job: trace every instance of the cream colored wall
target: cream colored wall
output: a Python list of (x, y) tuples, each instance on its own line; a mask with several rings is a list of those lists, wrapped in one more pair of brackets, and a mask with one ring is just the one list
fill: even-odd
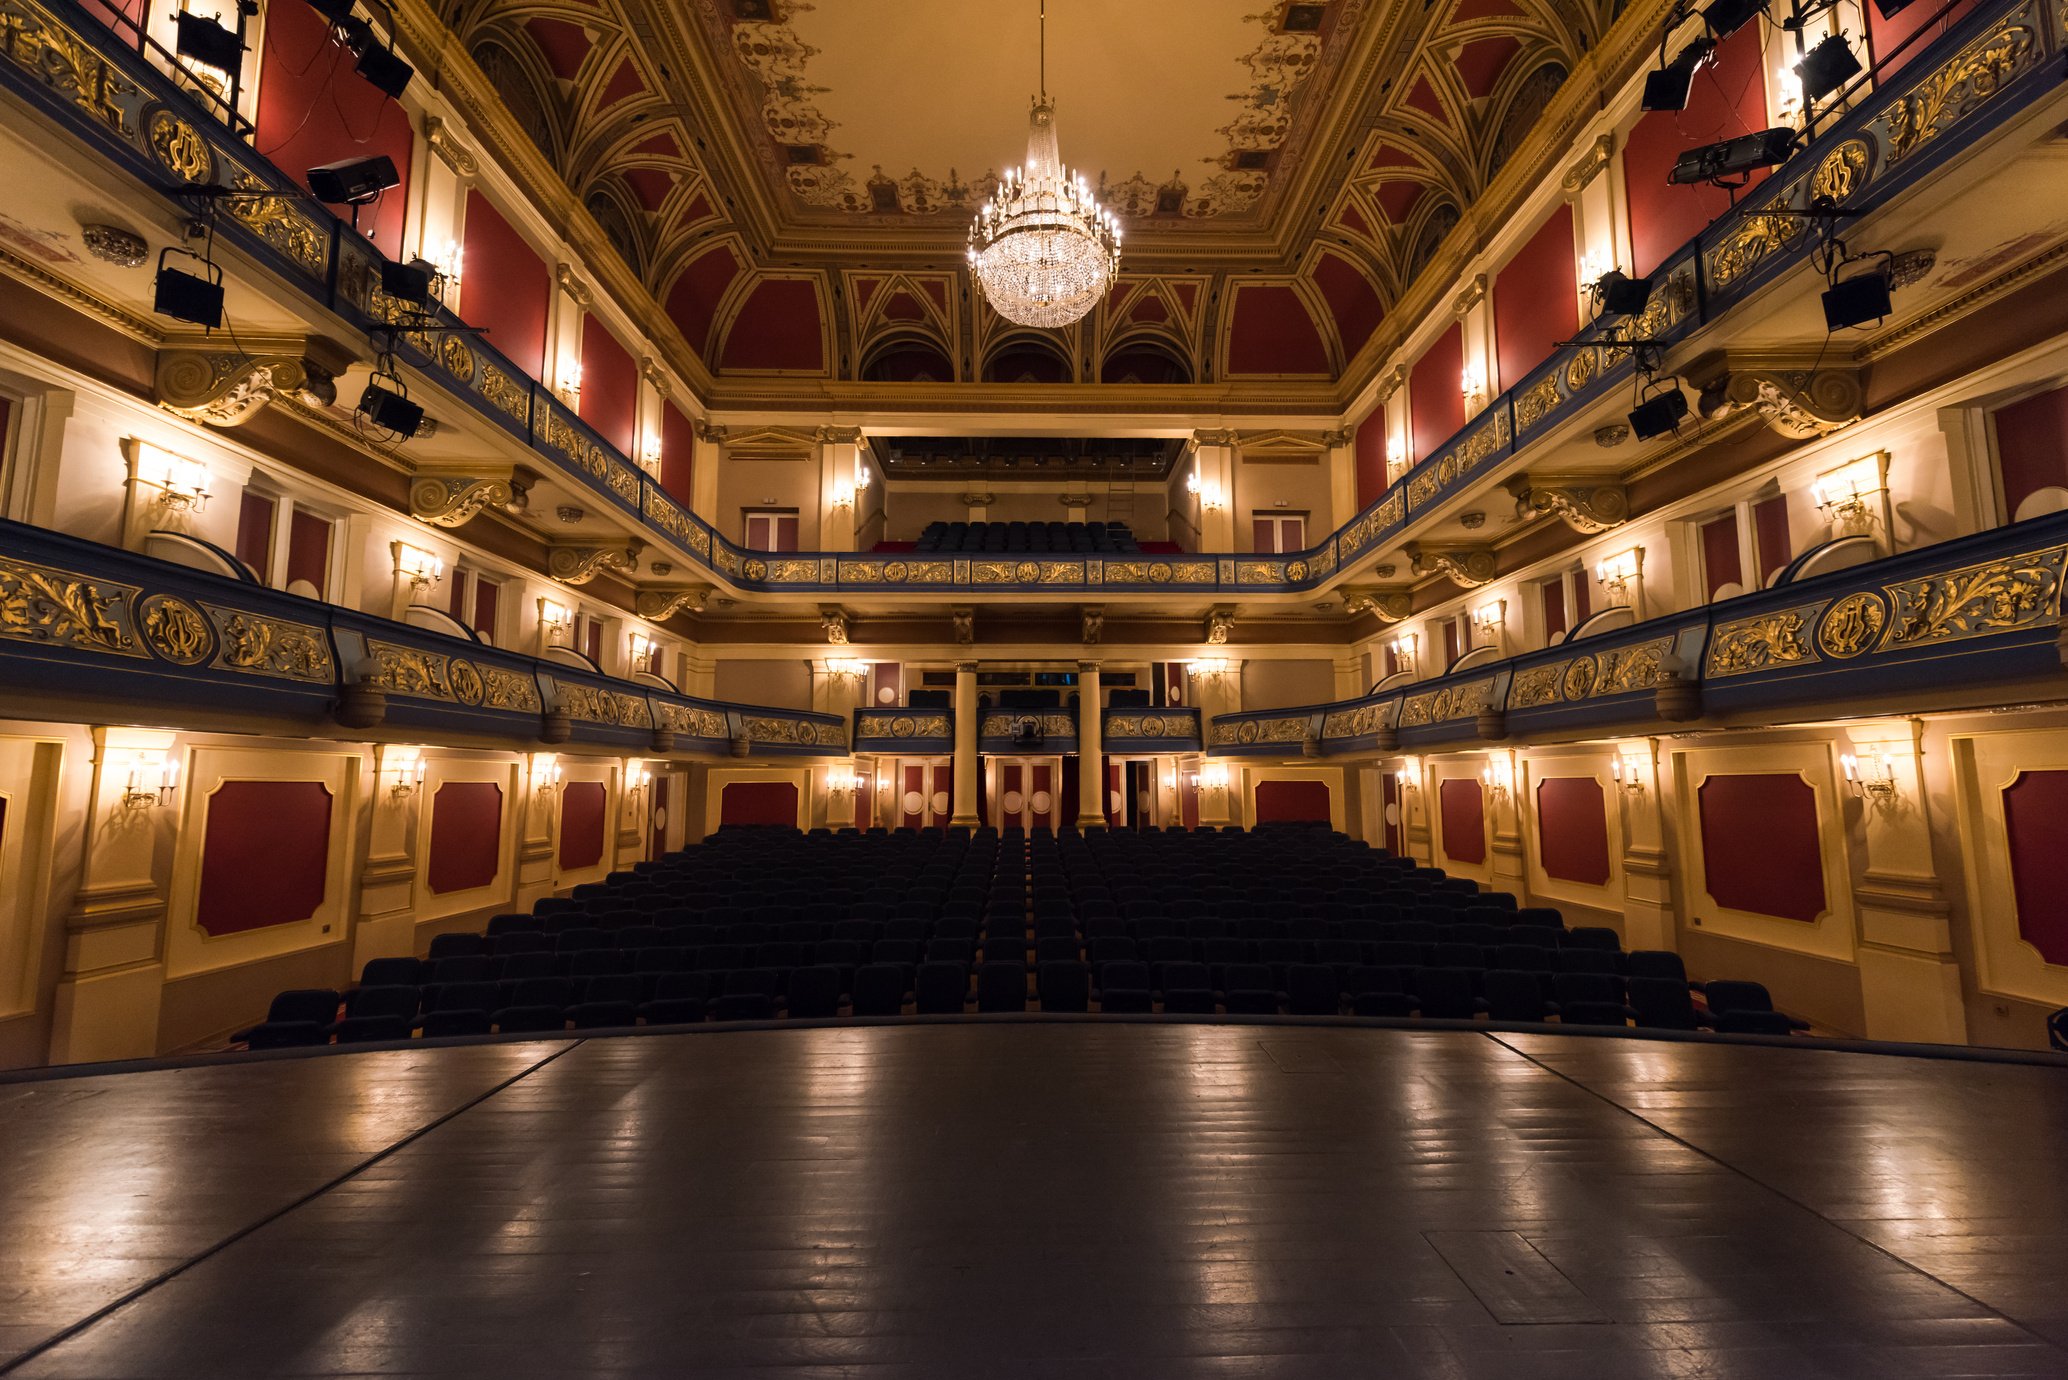
[(1240, 459), (1234, 469), (1234, 531), (1238, 551), (1255, 550), (1253, 516), (1259, 513), (1307, 513), (1306, 546), (1316, 545), (1336, 528), (1341, 519), (1332, 511), (1332, 488), (1326, 452), (1319, 452), (1309, 459)]
[(1243, 663), (1241, 669), (1241, 707), (1246, 710), (1272, 709), (1324, 703), (1336, 698), (1333, 661), (1320, 659), (1251, 659)]
[(810, 663), (802, 658), (774, 660), (720, 660), (715, 664), (713, 697), (722, 701), (807, 710), (814, 706)]
[(737, 543), (743, 541), (742, 510), (768, 508), (794, 508), (798, 515), (798, 549), (816, 550), (820, 543), (820, 507), (819, 468), (813, 458), (801, 455), (796, 460), (744, 459), (725, 454), (718, 473), (718, 510), (707, 516), (724, 536)]

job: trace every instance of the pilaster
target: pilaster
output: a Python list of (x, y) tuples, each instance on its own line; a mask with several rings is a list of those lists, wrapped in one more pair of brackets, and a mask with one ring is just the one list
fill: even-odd
[(1624, 880), (1624, 942), (1628, 949), (1677, 950), (1671, 857), (1667, 849), (1668, 827), (1661, 788), (1658, 740), (1640, 739), (1614, 745), (1617, 765), (1618, 812), (1622, 822), (1622, 872)]

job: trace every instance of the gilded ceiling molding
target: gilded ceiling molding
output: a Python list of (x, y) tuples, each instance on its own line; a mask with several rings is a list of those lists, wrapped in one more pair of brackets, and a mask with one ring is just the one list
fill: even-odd
[(1330, 436), (1347, 436), (1348, 433), (1327, 433), (1281, 430), (1234, 433), (1234, 443), (1246, 459), (1283, 455), (1306, 456), (1324, 454), (1335, 444), (1343, 444), (1341, 440), (1331, 441)]
[(1405, 549), (1410, 558), (1412, 571), (1417, 575), (1444, 575), (1463, 588), (1476, 588), (1493, 581), (1497, 572), (1496, 558), (1492, 548), (1481, 546), (1426, 546), (1410, 543)]
[(710, 438), (719, 441), (727, 459), (788, 460), (808, 460), (814, 457), (814, 447), (819, 443), (816, 431), (783, 427), (744, 428), (736, 432), (722, 427), (713, 429), (717, 434)]
[(712, 423), (707, 418), (697, 418), (693, 423), (694, 433), (697, 439), (714, 444), (721, 444), (726, 441), (729, 435), (729, 428), (724, 425)]
[(635, 543), (624, 546), (554, 546), (549, 551), (548, 572), (556, 581), (575, 586), (586, 584), (606, 570), (628, 575), (635, 568), (640, 545)]
[(677, 588), (645, 589), (637, 591), (635, 598), (635, 608), (640, 617), (653, 622), (662, 622), (680, 612), (702, 613), (715, 588), (710, 584), (693, 584)]
[(1234, 609), (1221, 607), (1212, 609), (1206, 614), (1204, 633), (1204, 640), (1210, 645), (1226, 645), (1234, 631)]
[(1342, 591), (1344, 610), (1350, 614), (1369, 613), (1384, 623), (1395, 623), (1403, 620), (1411, 613), (1411, 595), (1407, 589), (1349, 586)]
[(825, 425), (817, 428), (813, 434), (814, 440), (822, 444), (859, 444), (863, 436), (863, 429), (858, 426), (839, 426)]
[(1594, 535), (1622, 524), (1630, 515), (1625, 485), (1618, 481), (1605, 481), (1593, 476), (1521, 475), (1505, 481), (1504, 487), (1515, 500), (1519, 519), (1554, 514), (1580, 535)]
[(1451, 308), (1453, 315), (1464, 316), (1485, 300), (1488, 283), (1487, 275), (1483, 273), (1476, 275), (1468, 282), (1467, 286), (1452, 299)]
[(1189, 441), (1189, 448), (1194, 449), (1209, 446), (1233, 446), (1239, 444), (1240, 440), (1239, 434), (1233, 430), (1209, 430), (1203, 429), (1193, 431)]
[(1605, 133), (1598, 136), (1590, 147), (1567, 170), (1561, 180), (1561, 188), (1568, 196), (1576, 196), (1592, 183), (1595, 178), (1609, 166), (1614, 150), (1614, 142), (1611, 135)]
[(422, 125), (426, 142), (437, 157), (459, 176), (470, 178), (478, 175), (479, 167), (475, 156), (461, 144), (450, 123), (435, 115), (427, 115)]

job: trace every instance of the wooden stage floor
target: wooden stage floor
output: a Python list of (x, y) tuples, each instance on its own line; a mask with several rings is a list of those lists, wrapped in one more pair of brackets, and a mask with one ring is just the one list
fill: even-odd
[(29, 1377), (604, 1376), (842, 1380), (1231, 1377), (1705, 1378), (2068, 1376), (2068, 1070), (1834, 1052), (1452, 1031), (1237, 1025), (973, 1023), (773, 1030), (421, 1049), (0, 1085), (0, 1373)]

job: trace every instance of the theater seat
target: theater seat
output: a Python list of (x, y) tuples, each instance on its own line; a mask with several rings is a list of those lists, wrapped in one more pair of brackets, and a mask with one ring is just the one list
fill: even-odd
[(253, 1049), (315, 1046), (328, 1043), (331, 1027), (337, 1016), (340, 998), (338, 992), (328, 989), (295, 989), (280, 993), (271, 1001), (266, 1021), (231, 1037)]
[(905, 968), (896, 964), (866, 964), (857, 969), (853, 985), (852, 1015), (861, 1016), (895, 1016), (902, 1013), (906, 988)]
[(1084, 1012), (1089, 1010), (1089, 970), (1086, 964), (1073, 960), (1041, 962), (1037, 965), (1036, 986), (1040, 1008), (1044, 1011)]
[(1027, 998), (1027, 968), (1023, 962), (988, 962), (978, 972), (978, 1008), (980, 1012), (1025, 1011)]

